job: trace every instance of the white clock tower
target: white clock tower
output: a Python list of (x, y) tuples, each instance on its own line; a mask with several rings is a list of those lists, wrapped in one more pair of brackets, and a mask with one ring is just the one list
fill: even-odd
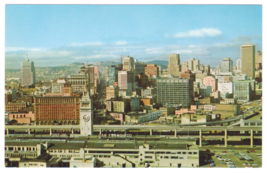
[(80, 133), (82, 136), (86, 136), (94, 134), (93, 133), (93, 118), (92, 103), (91, 99), (89, 95), (89, 93), (90, 92), (84, 91), (82, 97), (80, 101)]

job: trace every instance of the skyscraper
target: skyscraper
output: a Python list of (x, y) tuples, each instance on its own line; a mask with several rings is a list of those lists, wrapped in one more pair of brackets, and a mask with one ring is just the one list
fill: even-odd
[(118, 85), (121, 91), (122, 90), (127, 90), (132, 91), (133, 89), (133, 82), (134, 84), (133, 77), (133, 73), (130, 71), (118, 71)]
[(242, 70), (242, 66), (241, 59), (238, 59), (236, 63), (237, 63), (237, 70)]
[(228, 58), (224, 58), (221, 62), (221, 68), (220, 72), (233, 72), (233, 60), (232, 62), (231, 58), (227, 57)]
[(192, 71), (196, 71), (199, 70), (200, 60), (194, 59), (196, 58), (191, 58), (188, 62), (188, 69)]
[(35, 84), (35, 71), (34, 62), (30, 62), (28, 58), (27, 58), (25, 62), (22, 62), (21, 69), (21, 85), (28, 85)]
[(169, 74), (173, 75), (174, 76), (178, 76), (180, 71), (181, 71), (180, 58), (180, 54), (170, 54), (169, 57), (169, 63), (168, 68)]
[(243, 74), (247, 74), (247, 77), (250, 78), (254, 79), (255, 77), (255, 45), (242, 45), (241, 48), (241, 56), (242, 72)]
[(168, 104), (170, 106), (176, 106), (181, 105), (185, 107), (189, 107), (193, 100), (193, 80), (191, 79), (182, 79), (177, 77), (169, 78), (164, 77), (162, 78), (158, 78), (157, 81), (157, 102), (162, 104), (164, 105)]
[(127, 56), (128, 57), (123, 57), (123, 70), (128, 71), (132, 71), (133, 73), (134, 69), (135, 62), (133, 57)]

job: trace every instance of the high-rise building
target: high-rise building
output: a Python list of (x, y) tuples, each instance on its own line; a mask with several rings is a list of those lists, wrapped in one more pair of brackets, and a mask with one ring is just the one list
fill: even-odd
[(238, 100), (236, 101), (242, 102), (246, 102), (254, 99), (255, 93), (255, 80), (244, 80), (242, 81), (235, 81), (234, 83), (233, 90), (234, 94), (234, 98)]
[(188, 62), (183, 62), (181, 71), (184, 72), (186, 72), (188, 69)]
[(118, 71), (121, 71), (122, 69), (122, 64), (117, 64), (119, 65), (114, 66), (116, 65), (110, 65), (106, 67), (107, 69), (107, 75), (106, 79), (107, 83), (107, 86), (113, 85), (114, 82), (118, 82)]
[(215, 92), (217, 89), (217, 81), (214, 77), (210, 76), (206, 76), (208, 77), (204, 77), (203, 82), (204, 85), (207, 86), (211, 86), (212, 87), (212, 91)]
[(237, 65), (237, 70), (242, 70), (242, 66), (241, 59), (239, 59), (236, 61)]
[(242, 68), (242, 72), (243, 74), (247, 74), (247, 77), (250, 78), (254, 79), (255, 77), (255, 45), (242, 45), (241, 48), (241, 56)]
[(141, 87), (145, 88), (149, 86), (149, 80), (147, 75), (140, 73), (142, 74), (138, 74), (136, 77), (136, 82), (137, 82), (139, 87)]
[(133, 57), (127, 56), (128, 57), (123, 57), (123, 70), (128, 71), (132, 71), (133, 73), (134, 69), (135, 62)]
[(133, 89), (134, 82), (133, 79), (133, 73), (130, 71), (118, 71), (118, 85), (121, 91), (122, 90), (127, 90), (132, 91)]
[(205, 65), (204, 70), (205, 74), (206, 72), (208, 76), (210, 73), (210, 65)]
[(200, 64), (200, 60), (194, 59), (196, 58), (191, 58), (188, 62), (188, 69), (192, 71), (198, 71), (199, 69)]
[(224, 58), (221, 62), (221, 68), (220, 72), (233, 72), (233, 60), (232, 62), (231, 58), (227, 57), (228, 58)]
[(134, 66), (134, 70), (135, 76), (133, 77), (135, 77), (140, 74), (145, 74), (145, 69), (147, 65), (148, 64), (146, 64), (142, 62), (143, 63), (137, 62), (135, 62)]
[(262, 52), (261, 51), (257, 51), (256, 56), (256, 58), (255, 63), (262, 63)]
[(168, 68), (169, 74), (175, 76), (179, 76), (179, 72), (181, 71), (180, 58), (180, 54), (170, 54), (169, 57), (169, 63)]
[(163, 77), (157, 79), (157, 102), (162, 104), (164, 105), (175, 106), (179, 106), (189, 107), (193, 100), (193, 81), (190, 79), (183, 79), (176, 77), (171, 78)]
[(28, 85), (35, 84), (35, 71), (34, 62), (29, 60), (28, 57), (25, 62), (22, 62), (21, 69), (21, 85)]
[(71, 85), (72, 89), (72, 92), (79, 92), (90, 91), (90, 77), (88, 73), (87, 74), (86, 69), (84, 65), (81, 67), (81, 71), (79, 73), (75, 75), (71, 75), (69, 79), (68, 80)]
[(106, 100), (110, 100), (112, 98), (117, 98), (119, 93), (119, 88), (120, 87), (116, 86), (111, 85), (111, 86), (106, 87)]

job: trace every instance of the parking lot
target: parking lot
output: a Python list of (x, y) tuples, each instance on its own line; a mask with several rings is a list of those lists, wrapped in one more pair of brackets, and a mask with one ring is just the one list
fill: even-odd
[[(222, 160), (226, 159), (230, 159), (233, 164), (236, 168), (245, 168), (245, 165), (243, 164), (248, 164), (251, 162), (253, 162), (257, 164), (257, 166), (252, 166), (250, 167), (256, 168), (256, 167), (260, 168), (262, 165), (262, 158), (257, 156), (257, 154), (262, 154), (260, 149), (254, 152), (251, 152), (247, 153), (247, 150), (236, 150), (230, 151), (226, 149), (224, 150), (215, 150), (215, 153), (214, 150), (212, 150), (210, 151), (211, 155), (211, 158), (215, 164), (214, 168), (215, 167), (216, 168), (220, 167), (221, 168), (229, 168), (229, 166), (220, 162), (222, 161), (215, 157), (218, 155), (221, 155)], [(238, 153), (239, 154), (241, 153), (246, 155), (252, 158), (253, 160), (254, 161), (240, 160), (234, 155), (234, 153)], [(200, 166), (203, 167), (210, 167), (209, 164), (204, 164), (206, 165)], [(226, 151), (226, 153), (223, 153), (222, 155), (222, 151)], [(209, 160), (208, 158), (207, 161)], [(251, 166), (246, 166), (249, 167)]]

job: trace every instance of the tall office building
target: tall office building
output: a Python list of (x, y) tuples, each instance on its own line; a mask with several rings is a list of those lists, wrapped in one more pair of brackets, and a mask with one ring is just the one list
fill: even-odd
[(118, 85), (121, 91), (122, 90), (127, 90), (132, 91), (133, 89), (134, 82), (133, 79), (133, 73), (129, 71), (118, 71)]
[(107, 69), (106, 82), (107, 80), (107, 86), (113, 85), (114, 82), (118, 82), (118, 71), (121, 71), (122, 69), (122, 64), (117, 64), (119, 65), (114, 66), (116, 65), (110, 65), (106, 67)]
[(232, 62), (231, 58), (227, 57), (228, 58), (224, 58), (221, 62), (221, 68), (220, 72), (233, 72), (233, 60)]
[(170, 54), (169, 57), (169, 63), (168, 68), (169, 74), (173, 75), (174, 76), (178, 76), (180, 71), (181, 71), (180, 58), (180, 54)]
[(255, 95), (255, 80), (244, 80), (240, 81), (235, 81), (233, 85), (234, 98), (238, 100), (236, 101), (246, 102), (254, 99)]
[(237, 70), (242, 70), (242, 66), (241, 59), (239, 59), (236, 61), (237, 65)]
[(241, 48), (241, 56), (242, 72), (243, 74), (247, 74), (247, 77), (250, 78), (254, 79), (255, 77), (255, 45), (242, 45)]
[(208, 76), (210, 73), (210, 65), (205, 65), (204, 70), (205, 74), (206, 72)]
[(134, 69), (135, 62), (133, 57), (127, 56), (128, 57), (123, 57), (123, 70), (128, 71), (132, 71), (133, 73)]
[(192, 71), (198, 71), (199, 69), (200, 64), (200, 60), (194, 59), (196, 58), (191, 58), (188, 62), (188, 69)]
[(176, 77), (170, 78), (164, 77), (162, 78), (158, 78), (157, 81), (157, 102), (162, 104), (164, 105), (175, 106), (179, 106), (189, 107), (193, 100), (193, 80), (191, 79), (183, 79)]
[(79, 73), (75, 75), (71, 75), (69, 79), (67, 80), (70, 82), (71, 86), (73, 92), (79, 92), (90, 91), (90, 77), (88, 73), (86, 73), (86, 69), (84, 65), (83, 64)]
[(256, 56), (256, 58), (255, 63), (262, 63), (262, 52), (261, 51), (257, 51)]
[(21, 85), (28, 85), (35, 84), (35, 71), (34, 62), (31, 61), (27, 58), (25, 62), (22, 62), (21, 69)]

